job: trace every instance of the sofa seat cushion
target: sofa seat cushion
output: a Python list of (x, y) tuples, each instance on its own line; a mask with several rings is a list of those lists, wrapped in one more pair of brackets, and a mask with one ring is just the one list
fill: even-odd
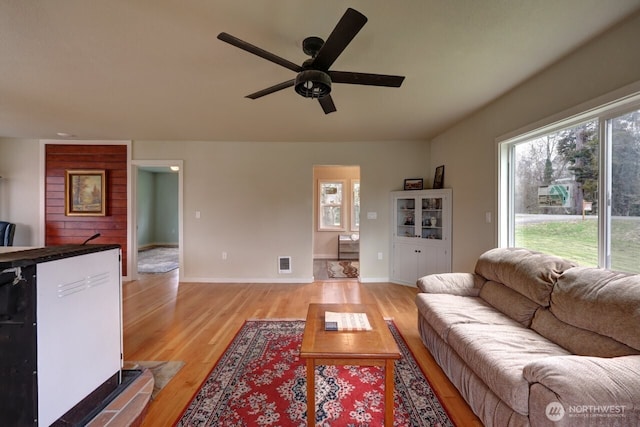
[(523, 415), (528, 415), (529, 384), (523, 375), (524, 366), (530, 363), (550, 356), (569, 355), (568, 351), (548, 340), (537, 333), (509, 319), (510, 322), (491, 324), (483, 323), (451, 325), (448, 335), (448, 342), (454, 350), (467, 364), (474, 373), (486, 383), (491, 390), (515, 411)]
[(416, 297), (416, 302), (419, 312), (431, 326), (438, 335), (447, 343), (450, 328), (454, 325), (459, 324), (498, 324), (519, 325), (516, 321), (501, 313), (480, 297), (473, 297), (444, 294), (433, 294), (419, 293)]

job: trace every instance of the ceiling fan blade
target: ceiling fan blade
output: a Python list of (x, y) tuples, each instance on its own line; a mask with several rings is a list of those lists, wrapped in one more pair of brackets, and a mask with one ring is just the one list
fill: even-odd
[(220, 40), (251, 53), (296, 72), (302, 71), (302, 67), (294, 63), (256, 46), (235, 37), (227, 33), (223, 32), (216, 37)]
[(286, 88), (291, 87), (295, 84), (295, 79), (292, 79), (259, 91), (245, 96), (246, 98), (255, 99), (259, 98), (264, 96), (281, 90)]
[(368, 20), (363, 14), (349, 7), (340, 20), (319, 51), (313, 62), (313, 67), (317, 69), (325, 71), (329, 69), (334, 62), (365, 24)]
[(328, 73), (331, 79), (332, 83), (339, 83), (354, 84), (393, 87), (400, 87), (406, 77), (402, 76), (388, 75), (338, 71), (329, 71)]
[(337, 110), (333, 101), (330, 95), (328, 95), (318, 99), (319, 102), (322, 107), (325, 114), (329, 114), (329, 113), (337, 111)]

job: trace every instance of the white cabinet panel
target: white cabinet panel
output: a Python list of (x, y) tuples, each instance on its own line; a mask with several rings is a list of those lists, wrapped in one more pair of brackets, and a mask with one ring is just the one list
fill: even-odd
[(40, 425), (49, 425), (63, 415), (115, 373), (120, 371), (122, 354), (120, 257), (119, 250), (98, 252), (37, 264), (37, 329), (38, 419)]
[(416, 251), (418, 246), (410, 244), (398, 243), (393, 247), (393, 265), (392, 276), (394, 282), (405, 283), (415, 283), (415, 278), (418, 271), (418, 257)]

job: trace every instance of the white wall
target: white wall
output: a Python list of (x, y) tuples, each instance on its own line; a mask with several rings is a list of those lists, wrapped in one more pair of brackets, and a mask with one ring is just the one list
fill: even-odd
[[(361, 268), (363, 281), (387, 281), (389, 274), (389, 192), (402, 188), (404, 178), (429, 175), (428, 142), (295, 143), (239, 142), (133, 141), (132, 146), (132, 160), (184, 159), (184, 279), (194, 281), (277, 281), (304, 282), (312, 279), (313, 203), (313, 166), (325, 164), (357, 164), (361, 166), (362, 197), (361, 242)], [(41, 172), (40, 145), (38, 140), (0, 138), (0, 210), (2, 219), (18, 223), (14, 244), (23, 246), (40, 245), (41, 198), (40, 191)], [(293, 274), (277, 275), (277, 260), (279, 255), (292, 255)], [(377, 212), (377, 220), (366, 220), (366, 212)], [(222, 260), (222, 251), (228, 252), (228, 260)], [(195, 219), (195, 211), (201, 211), (201, 219)], [(383, 252), (383, 260), (377, 260), (377, 252)]]
[(41, 230), (40, 219), (41, 212), (40, 183), (42, 179), (40, 160), (40, 146), (38, 140), (16, 140), (4, 138), (0, 138), (0, 187), (0, 220), (16, 223), (16, 230), (14, 238), (14, 246), (41, 246), (40, 238)]
[[(340, 164), (360, 165), (362, 190), (361, 251), (362, 281), (388, 280), (389, 272), (389, 191), (402, 189), (404, 178), (428, 175), (428, 142), (305, 143), (239, 142), (133, 141), (133, 160), (184, 159), (184, 281), (283, 281), (302, 282), (311, 280), (313, 273), (313, 165)], [(293, 274), (279, 275), (277, 271), (277, 256), (292, 256)], [(366, 212), (377, 212), (377, 220), (366, 220)], [(383, 252), (383, 260), (377, 260), (377, 252)], [(227, 252), (227, 260), (222, 260), (222, 252)], [(195, 211), (200, 211), (200, 219), (196, 219)]]
[[(497, 159), (496, 138), (524, 127), (640, 80), (640, 59), (637, 42), (640, 38), (640, 14), (636, 14), (618, 27), (594, 40), (442, 134), (431, 141), (431, 169), (440, 164), (446, 164), (445, 187), (453, 187), (453, 271), (472, 271), (476, 259), (481, 253), (497, 244)], [(492, 212), (493, 223), (485, 223), (485, 212)]]

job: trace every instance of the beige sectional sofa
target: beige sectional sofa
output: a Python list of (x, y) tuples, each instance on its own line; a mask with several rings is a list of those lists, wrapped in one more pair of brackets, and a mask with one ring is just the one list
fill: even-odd
[(474, 273), (451, 273), (426, 276), (418, 280), (419, 293), (416, 298), (418, 310), (418, 325), (422, 341), (473, 410), (486, 426), (640, 426), (640, 276), (578, 266), (560, 258), (523, 249), (502, 248), (488, 251), (478, 258)]

